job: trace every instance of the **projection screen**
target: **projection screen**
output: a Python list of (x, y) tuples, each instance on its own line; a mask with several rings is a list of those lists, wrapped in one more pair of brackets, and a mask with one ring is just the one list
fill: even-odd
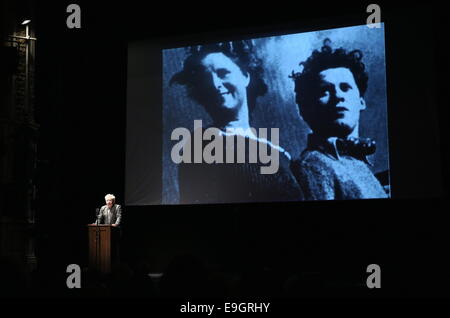
[(199, 39), (191, 45), (180, 47), (175, 42), (168, 46), (151, 40), (130, 43), (128, 53), (126, 185), (125, 195), (126, 205), (193, 204), (327, 200), (382, 199), (390, 197), (388, 133), (384, 26), (382, 22), (377, 29), (366, 25), (264, 37), (203, 42)]

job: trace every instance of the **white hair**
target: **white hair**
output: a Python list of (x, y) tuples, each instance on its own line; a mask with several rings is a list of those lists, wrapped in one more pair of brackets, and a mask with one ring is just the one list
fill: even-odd
[(112, 194), (107, 194), (105, 197), (105, 201), (109, 199), (113, 199), (111, 200), (115, 201), (115, 196)]

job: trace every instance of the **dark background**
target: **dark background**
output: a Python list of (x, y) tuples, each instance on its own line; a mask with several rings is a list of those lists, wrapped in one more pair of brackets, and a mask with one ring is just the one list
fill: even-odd
[[(386, 50), (391, 174), (394, 199), (344, 202), (319, 202), (272, 204), (125, 207), (123, 260), (131, 264), (147, 261), (151, 272), (163, 272), (175, 255), (194, 254), (219, 271), (237, 273), (260, 271), (267, 266), (282, 276), (298, 273), (319, 273), (320, 277), (338, 287), (325, 296), (337, 297), (358, 284), (365, 284), (367, 264), (375, 263), (382, 266), (382, 290), (364, 293), (364, 297), (448, 296), (448, 215), (448, 144), (446, 139), (448, 115), (445, 76), (448, 72), (447, 54), (444, 49), (447, 32), (444, 28), (445, 12), (434, 5), (389, 5), (380, 3), (386, 30)], [(36, 36), (38, 40), (36, 51), (36, 118), (41, 127), (38, 148), (37, 255), (39, 264), (51, 273), (44, 287), (45, 293), (31, 293), (30, 298), (44, 295), (59, 296), (58, 291), (65, 289), (66, 265), (74, 263), (85, 266), (87, 262), (87, 239), (86, 224), (94, 220), (95, 208), (102, 205), (105, 193), (114, 193), (120, 204), (124, 197), (127, 41), (143, 39), (179, 39), (181, 47), (199, 36), (219, 40), (235, 34), (263, 34), (293, 30), (311, 30), (362, 24), (367, 20), (366, 4), (258, 4), (244, 8), (231, 6), (172, 4), (163, 6), (152, 3), (78, 1), (82, 12), (82, 28), (69, 30), (66, 26), (66, 1), (55, 3), (39, 1), (36, 13)], [(155, 113), (155, 131), (162, 114)], [(154, 135), (155, 142), (160, 142), (162, 136)], [(154, 156), (160, 166), (160, 154)]]

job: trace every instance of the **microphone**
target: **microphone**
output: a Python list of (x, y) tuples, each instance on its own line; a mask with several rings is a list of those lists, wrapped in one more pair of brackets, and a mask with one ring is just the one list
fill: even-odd
[(99, 218), (99, 214), (100, 210), (99, 208), (96, 208), (96, 225), (98, 225)]

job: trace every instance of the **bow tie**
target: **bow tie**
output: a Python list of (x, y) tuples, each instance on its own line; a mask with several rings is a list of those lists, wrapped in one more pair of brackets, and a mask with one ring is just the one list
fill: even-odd
[(374, 140), (367, 138), (358, 138), (350, 137), (346, 139), (338, 138), (336, 141), (336, 147), (339, 153), (339, 154), (352, 156), (359, 159), (363, 159), (367, 156), (375, 153), (376, 149), (376, 144)]

